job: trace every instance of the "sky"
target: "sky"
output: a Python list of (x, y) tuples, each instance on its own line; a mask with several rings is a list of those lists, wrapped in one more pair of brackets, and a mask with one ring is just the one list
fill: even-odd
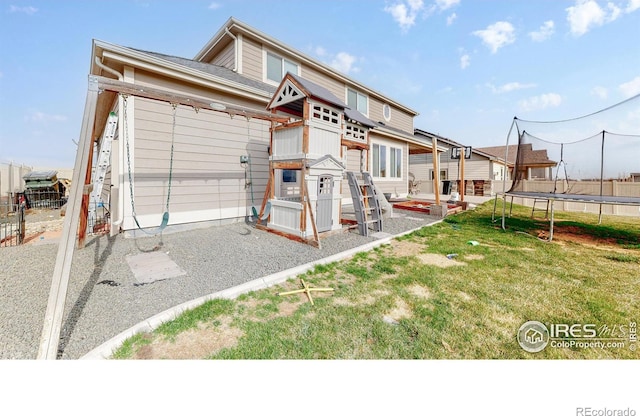
[[(73, 166), (86, 95), (92, 39), (140, 49), (189, 58), (193, 58), (230, 16), (234, 17), (419, 112), (414, 126), (474, 147), (504, 145), (514, 117), (533, 120), (558, 120), (592, 113), (640, 93), (640, 0), (508, 0), (349, 0), (345, 1), (241, 0), (148, 0), (72, 1), (0, 0), (0, 161), (39, 167), (67, 168)], [(640, 134), (640, 111), (631, 129), (620, 133)]]

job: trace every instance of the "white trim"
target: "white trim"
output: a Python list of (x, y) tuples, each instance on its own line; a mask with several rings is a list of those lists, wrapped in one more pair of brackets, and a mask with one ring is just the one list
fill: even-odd
[[(384, 121), (390, 122), (391, 120), (391, 108), (389, 104), (384, 103), (382, 108), (383, 118), (386, 120)], [(387, 117), (385, 109), (388, 109), (388, 117)]]
[(236, 72), (239, 74), (243, 74), (243, 43), (244, 45), (243, 39), (243, 35), (238, 33), (237, 38), (237, 53)]
[[(409, 166), (405, 162), (405, 156), (408, 156), (408, 146), (406, 142), (399, 140), (395, 142), (372, 137), (370, 144), (369, 159), (369, 171), (372, 177), (375, 182), (401, 182), (405, 180)], [(390, 172), (391, 154), (390, 149), (392, 148), (401, 150), (401, 177), (380, 177), (374, 176), (373, 152), (374, 146), (376, 144), (380, 146), (386, 146), (387, 150), (386, 155), (387, 171)], [(408, 163), (408, 157), (407, 158), (406, 157)]]
[(271, 98), (271, 94), (265, 91), (255, 88), (204, 72), (189, 68), (182, 65), (158, 58), (152, 56), (141, 52), (134, 51), (130, 49), (102, 42), (96, 41), (96, 45), (102, 49), (102, 56), (111, 59), (115, 60), (124, 64), (161, 74), (180, 80), (204, 86), (209, 88), (260, 101), (268, 102)]

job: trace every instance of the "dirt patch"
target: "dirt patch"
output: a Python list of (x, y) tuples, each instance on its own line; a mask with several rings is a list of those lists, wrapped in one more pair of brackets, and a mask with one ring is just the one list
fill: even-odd
[(465, 255), (464, 258), (466, 260), (483, 260), (485, 257), (483, 255), (477, 254), (467, 254), (469, 255)]
[(412, 318), (412, 312), (410, 306), (402, 299), (398, 298), (393, 309), (387, 314), (384, 318), (388, 319), (389, 318), (393, 321), (398, 321), (404, 318)]
[[(582, 245), (593, 246), (615, 246), (619, 245), (617, 240), (613, 238), (600, 237), (588, 234), (582, 228), (575, 226), (556, 224), (553, 229), (553, 241), (564, 241), (577, 243)], [(537, 230), (536, 234), (539, 239), (549, 240), (549, 230)]]
[(423, 250), (427, 247), (426, 245), (410, 241), (405, 240), (401, 241), (396, 240), (392, 240), (391, 244), (393, 252), (398, 256), (411, 256), (419, 254)]
[(409, 286), (408, 291), (414, 295), (423, 299), (428, 299), (432, 296), (430, 291), (429, 288), (421, 285), (416, 285)]
[(462, 300), (467, 301), (467, 302), (472, 300), (473, 299), (470, 295), (466, 293), (461, 291), (462, 292), (458, 292), (458, 295)]
[(142, 346), (134, 355), (132, 359), (203, 359), (225, 348), (231, 348), (237, 345), (238, 339), (244, 334), (241, 330), (230, 326), (231, 318), (224, 318), (219, 326), (213, 327), (204, 324), (200, 324), (197, 328), (188, 330), (179, 334), (173, 342), (168, 340), (155, 340), (150, 344)]
[(375, 303), (378, 299), (389, 294), (389, 292), (382, 290), (376, 290), (369, 294), (360, 295), (356, 300), (352, 300), (344, 298), (334, 298), (334, 304), (341, 306), (352, 306), (371, 305)]
[(453, 259), (448, 259), (445, 255), (430, 253), (424, 253), (417, 256), (418, 259), (424, 264), (431, 265), (444, 268), (448, 267), (457, 266), (463, 266), (467, 264)]

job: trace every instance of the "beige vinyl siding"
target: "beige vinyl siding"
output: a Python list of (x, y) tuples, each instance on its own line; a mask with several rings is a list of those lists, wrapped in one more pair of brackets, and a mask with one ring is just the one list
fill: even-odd
[(345, 88), (344, 83), (340, 82), (325, 75), (317, 71), (304, 66), (301, 69), (301, 75), (303, 78), (322, 86), (326, 88), (340, 100), (346, 102), (345, 97)]
[[(258, 120), (248, 121), (240, 117), (231, 118), (224, 113), (202, 110), (197, 113), (191, 108), (179, 106), (176, 115), (173, 167), (170, 206), (170, 212), (210, 211), (208, 220), (221, 219), (220, 210), (248, 207), (251, 203), (250, 189), (245, 189), (245, 169), (240, 163), (240, 155), (251, 156), (254, 198), (261, 202), (268, 177), (268, 157), (267, 152), (269, 127), (266, 122)], [(167, 103), (137, 98), (135, 105), (135, 206), (137, 215), (161, 214), (165, 209), (167, 194), (171, 147), (172, 107)]]
[[(356, 173), (360, 172), (360, 162), (361, 152), (357, 150), (348, 150), (347, 153), (346, 167), (346, 171), (351, 171)], [(342, 193), (343, 203), (348, 204), (352, 203), (351, 195), (349, 186), (348, 181), (345, 174), (341, 183), (342, 189)], [(367, 157), (367, 153), (365, 150), (365, 158)]]
[(212, 64), (225, 67), (229, 69), (233, 70), (235, 65), (235, 46), (234, 42), (229, 42), (219, 54), (215, 56), (211, 63)]
[(410, 133), (414, 132), (413, 120), (412, 116), (391, 105), (391, 117), (390, 121), (385, 121), (383, 114), (383, 105), (384, 103), (370, 96), (369, 99), (369, 118), (376, 122), (383, 122), (387, 126), (396, 128), (404, 131)]
[(247, 77), (260, 81), (263, 81), (263, 53), (261, 45), (250, 38), (245, 36), (243, 39), (241, 51), (242, 55), (242, 74)]

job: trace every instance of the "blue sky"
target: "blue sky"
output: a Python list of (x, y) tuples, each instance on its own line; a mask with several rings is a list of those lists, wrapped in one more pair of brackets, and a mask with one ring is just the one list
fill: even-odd
[(11, 161), (37, 167), (72, 167), (83, 114), (92, 39), (184, 57), (192, 58), (230, 16), (234, 17), (343, 72), (419, 112), (414, 126), (475, 147), (503, 145), (513, 117), (538, 120), (556, 120), (590, 113), (640, 93), (640, 0), (536, 0), (524, 1), (436, 0), (300, 1), (212, 0), (171, 1), (167, 0), (47, 1), (0, 0), (0, 162)]

